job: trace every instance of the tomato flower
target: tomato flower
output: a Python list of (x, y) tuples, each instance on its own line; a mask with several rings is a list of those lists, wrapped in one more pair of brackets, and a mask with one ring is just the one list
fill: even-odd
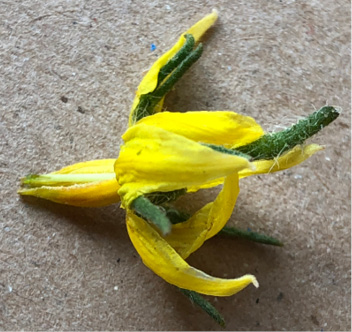
[[(256, 278), (249, 274), (233, 279), (216, 278), (190, 266), (185, 260), (189, 255), (202, 246), (205, 241), (219, 233), (227, 223), (235, 206), (239, 191), (239, 180), (250, 175), (270, 173), (290, 168), (304, 161), (323, 147), (315, 144), (304, 145), (305, 140), (336, 119), (339, 113), (334, 107), (325, 106), (286, 130), (276, 133), (266, 133), (253, 118), (230, 111), (162, 112), (164, 97), (188, 69), (202, 55), (202, 44), (198, 42), (202, 36), (217, 20), (217, 11), (212, 11), (183, 34), (174, 46), (156, 61), (140, 83), (130, 113), (128, 128), (122, 137), (124, 141), (117, 158), (89, 161), (75, 164), (48, 174), (27, 176), (23, 180), (19, 194), (39, 197), (59, 203), (83, 207), (96, 207), (121, 202), (121, 207), (126, 209), (126, 220), (128, 233), (133, 244), (146, 266), (168, 282), (184, 290), (215, 296), (228, 296), (236, 293), (250, 284), (259, 287)], [(170, 203), (181, 195), (222, 184), (222, 189), (213, 201), (205, 205), (191, 216), (187, 215), (175, 220), (168, 214)], [(214, 308), (210, 310), (208, 305), (202, 308), (222, 323), (221, 318)], [(202, 306), (198, 297), (198, 304)]]

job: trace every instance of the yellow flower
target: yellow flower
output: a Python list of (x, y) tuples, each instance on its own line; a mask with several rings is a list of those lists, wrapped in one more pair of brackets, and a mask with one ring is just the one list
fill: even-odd
[[(210, 295), (224, 296), (234, 294), (252, 282), (257, 286), (256, 279), (249, 274), (241, 278), (228, 280), (212, 277), (188, 265), (184, 260), (189, 254), (201, 246), (206, 239), (215, 234), (224, 226), (230, 216), (235, 204), (238, 193), (238, 171), (250, 167), (248, 160), (242, 157), (220, 153), (185, 137), (155, 126), (138, 123), (127, 131), (123, 136), (125, 143), (115, 164), (116, 175), (121, 187), (119, 191), (124, 206), (128, 208), (139, 195), (155, 192), (167, 192), (202, 184), (221, 177), (226, 177), (224, 187), (214, 202), (204, 207), (185, 223), (174, 225), (169, 236), (164, 237), (155, 229), (128, 209), (127, 214), (127, 226), (131, 240), (145, 264), (157, 274), (169, 282), (179, 287)], [(217, 118), (220, 113), (210, 113), (208, 125), (212, 123), (210, 118)], [(244, 139), (248, 139), (248, 134), (244, 129), (243, 133)], [(202, 119), (203, 112), (199, 112), (197, 118)], [(216, 138), (216, 127), (214, 133)], [(195, 130), (193, 134), (197, 136)], [(219, 126), (220, 133), (222, 128)]]
[[(263, 135), (263, 130), (252, 118), (240, 115), (233, 112), (224, 112), (159, 113), (142, 119), (122, 136), (125, 142), (121, 149), (119, 157), (115, 164), (115, 170), (120, 186), (119, 193), (123, 206), (127, 208), (127, 225), (131, 241), (146, 265), (165, 280), (179, 287), (210, 295), (224, 296), (233, 294), (242, 289), (250, 283), (258, 285), (254, 276), (248, 275), (238, 279), (224, 279), (214, 278), (189, 266), (184, 260), (207, 240), (215, 235), (224, 227), (231, 215), (239, 192), (238, 181), (239, 177), (279, 170), (294, 166), (320, 149), (319, 145), (309, 145), (303, 149), (297, 147), (275, 160), (263, 160), (251, 163), (244, 157), (217, 152), (199, 142), (213, 144), (217, 143), (229, 147), (238, 147), (251, 143)], [(166, 192), (182, 189), (192, 191), (224, 183), (223, 188), (215, 201), (206, 205), (185, 222), (173, 225), (170, 234), (163, 235), (152, 226), (134, 214), (129, 207), (138, 196), (155, 192)]]
[[(126, 209), (127, 228), (131, 241), (145, 264), (158, 275), (168, 282), (181, 288), (215, 296), (228, 296), (236, 293), (252, 283), (258, 288), (258, 282), (254, 276), (248, 275), (233, 279), (216, 278), (188, 265), (184, 260), (207, 240), (217, 234), (226, 224), (234, 208), (239, 192), (239, 179), (252, 175), (279, 171), (299, 164), (321, 149), (320, 145), (312, 144), (302, 147), (303, 141), (329, 123), (317, 122), (314, 114), (281, 135), (282, 150), (275, 140), (277, 136), (265, 134), (262, 128), (252, 118), (228, 111), (209, 112), (205, 111), (180, 113), (161, 112), (165, 95), (183, 74), (200, 56), (202, 49), (199, 39), (216, 22), (217, 14), (214, 10), (184, 33), (173, 47), (155, 62), (138, 87), (129, 118), (129, 127), (122, 137), (124, 141), (118, 159), (107, 159), (78, 163), (49, 174), (28, 176), (22, 180), (23, 189), (18, 190), (20, 194), (40, 197), (59, 203), (84, 207), (93, 206), (102, 206), (121, 201), (121, 206)], [(205, 205), (186, 221), (172, 225), (168, 231), (163, 232), (136, 212), (134, 205), (138, 198), (158, 193), (167, 195), (178, 191), (191, 192), (222, 185), (222, 189), (214, 201)], [(335, 109), (327, 107), (327, 112), (333, 113), (330, 122), (338, 116)], [(255, 152), (258, 147), (270, 150), (262, 154)], [(270, 154), (271, 145), (276, 153)]]
[[(197, 142), (219, 145), (232, 149), (251, 143), (261, 137), (264, 133), (262, 129), (252, 118), (239, 115), (233, 112), (217, 112), (161, 113), (163, 98), (152, 109), (153, 115), (146, 112), (140, 120), (137, 113), (143, 97), (154, 92), (158, 87), (161, 70), (184, 45), (185, 39), (183, 34), (173, 48), (156, 61), (139, 86), (131, 110), (129, 124), (131, 126), (123, 136), (125, 143), (121, 148), (115, 167), (116, 176), (121, 187), (119, 191), (122, 201), (122, 206), (127, 208), (127, 226), (131, 240), (145, 264), (157, 274), (169, 282), (179, 287), (210, 295), (232, 295), (245, 287), (250, 283), (258, 284), (254, 276), (248, 275), (230, 280), (214, 278), (189, 266), (184, 260), (208, 239), (218, 233), (228, 221), (234, 207), (239, 192), (238, 178), (254, 174), (280, 170), (291, 167), (305, 159), (315, 151), (311, 147), (305, 151), (298, 148), (275, 160), (257, 161), (255, 167), (251, 166), (246, 158), (238, 156), (221, 153)], [(141, 195), (156, 192), (167, 192), (182, 189), (189, 191), (195, 191), (199, 189), (223, 184), (223, 188), (215, 201), (206, 205), (187, 221), (173, 226), (170, 234), (164, 236), (151, 225), (133, 213), (129, 207), (134, 200)], [(193, 35), (195, 42), (215, 21), (218, 15), (214, 11), (186, 32)], [(145, 103), (141, 111), (144, 112)]]

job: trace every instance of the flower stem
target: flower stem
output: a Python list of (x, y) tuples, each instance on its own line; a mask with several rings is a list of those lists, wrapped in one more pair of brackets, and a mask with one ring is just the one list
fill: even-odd
[(332, 106), (325, 106), (301, 120), (296, 124), (282, 131), (275, 133), (268, 133), (257, 140), (247, 145), (240, 147), (234, 150), (250, 155), (253, 160), (270, 160), (278, 157), (283, 153), (297, 145), (303, 144), (306, 140), (314, 135), (333, 121), (339, 116), (339, 112)]

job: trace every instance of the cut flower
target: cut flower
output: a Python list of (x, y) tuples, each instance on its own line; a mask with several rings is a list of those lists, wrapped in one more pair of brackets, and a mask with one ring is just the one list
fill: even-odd
[[(126, 211), (126, 221), (129, 237), (146, 266), (166, 281), (182, 289), (187, 296), (198, 293), (219, 296), (233, 295), (250, 284), (259, 287), (254, 275), (247, 274), (239, 278), (229, 279), (216, 278), (190, 266), (185, 260), (189, 255), (201, 247), (204, 242), (220, 232), (230, 218), (239, 193), (239, 180), (251, 175), (270, 173), (290, 168), (304, 161), (323, 147), (315, 144), (304, 145), (305, 141), (334, 120), (339, 114), (335, 108), (327, 105), (291, 127), (278, 133), (265, 133), (253, 118), (230, 111), (163, 112), (163, 102), (166, 95), (192, 64), (201, 56), (203, 48), (199, 41), (202, 36), (216, 21), (218, 12), (214, 11), (198, 22), (183, 34), (172, 48), (160, 57), (152, 66), (139, 85), (130, 113), (128, 128), (122, 137), (124, 141), (117, 159), (95, 160), (72, 165), (55, 172), (39, 175), (30, 175), (22, 179), (22, 188), (18, 191), (20, 195), (41, 197), (58, 203), (84, 207), (97, 207), (119, 202)], [(172, 207), (172, 202), (181, 195), (220, 185), (223, 186), (216, 198), (190, 216)], [(191, 298), (222, 325), (223, 319), (211, 305), (197, 295)]]

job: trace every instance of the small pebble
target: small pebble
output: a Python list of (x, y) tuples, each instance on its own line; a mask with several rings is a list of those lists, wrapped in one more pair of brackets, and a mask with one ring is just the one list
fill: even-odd
[(80, 105), (77, 109), (78, 112), (82, 114), (86, 113), (85, 112), (85, 111)]

